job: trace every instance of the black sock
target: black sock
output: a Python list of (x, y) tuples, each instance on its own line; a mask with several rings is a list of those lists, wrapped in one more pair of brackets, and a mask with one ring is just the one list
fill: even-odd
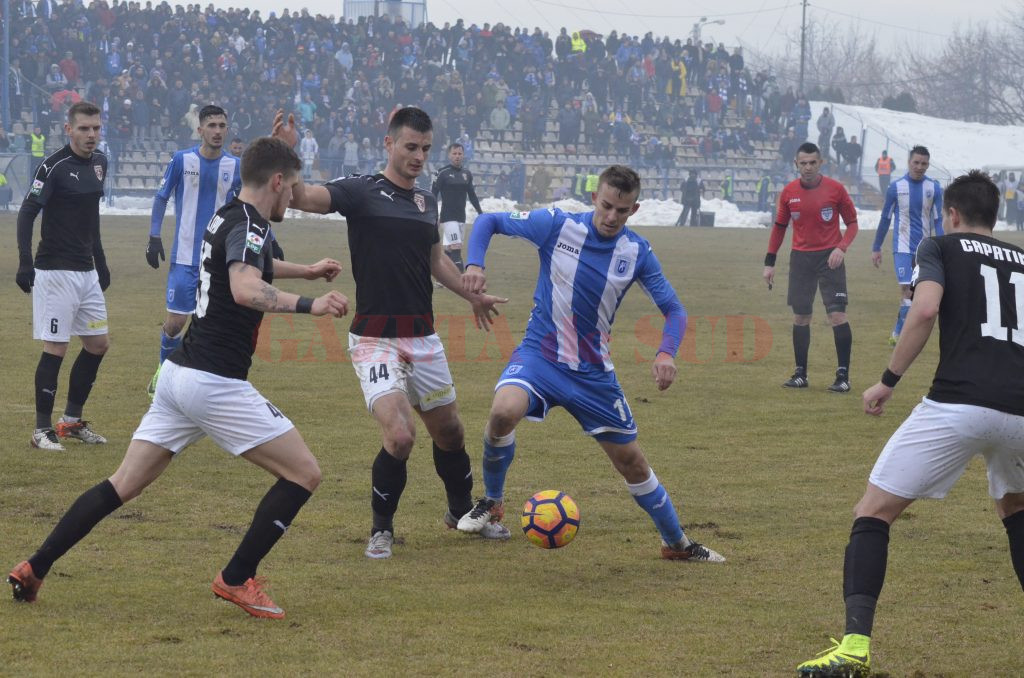
[(457, 519), (472, 509), (472, 492), (473, 482), (470, 458), (463, 447), (455, 451), (445, 451), (433, 443), (433, 458), (436, 472), (444, 483), (448, 502), (448, 509)]
[(286, 531), (299, 511), (313, 493), (302, 486), (281, 477), (268, 491), (257, 507), (252, 523), (232, 558), (222, 572), (223, 581), (230, 586), (239, 586), (255, 575), (258, 565)]
[(465, 271), (462, 258), (461, 250), (446, 250), (447, 255), (456, 265), (461, 272)]
[(795, 360), (795, 364), (798, 369), (802, 368), (806, 374), (810, 341), (810, 325), (794, 325), (792, 334)]
[(849, 322), (833, 327), (834, 337), (837, 355), (837, 366), (842, 369), (849, 370), (852, 345), (852, 332)]
[(372, 488), (371, 505), (373, 513), (373, 522), (372, 533), (386, 530), (394, 533), (393, 522), (393, 517), (396, 511), (407, 480), (407, 462), (396, 458), (391, 455), (382, 447), (374, 461), (372, 469)]
[(50, 428), (52, 424), (52, 415), (60, 368), (64, 357), (42, 352), (35, 375), (36, 428)]
[(109, 480), (104, 480), (78, 497), (57, 524), (36, 553), (28, 560), (36, 577), (41, 579), (46, 576), (55, 561), (61, 557), (84, 537), (104, 518), (121, 506), (123, 502)]
[(68, 397), (65, 415), (71, 417), (80, 418), (85, 403), (88, 398), (97, 374), (99, 365), (103, 358), (103, 354), (94, 354), (87, 351), (83, 348), (74, 363), (70, 373)]
[(844, 599), (846, 606), (846, 634), (871, 635), (875, 610), (884, 582), (886, 571), (890, 524), (877, 518), (861, 517), (854, 520), (849, 543), (845, 551), (844, 572)]
[(1023, 589), (1024, 589), (1024, 511), (1020, 511), (1003, 519), (1003, 523), (1005, 527), (1009, 541), (1011, 559), (1014, 569)]

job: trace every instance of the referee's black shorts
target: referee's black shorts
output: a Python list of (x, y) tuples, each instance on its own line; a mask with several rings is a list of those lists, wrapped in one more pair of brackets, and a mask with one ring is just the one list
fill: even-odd
[(815, 290), (820, 288), (821, 297), (827, 313), (845, 312), (848, 301), (845, 262), (835, 269), (830, 269), (827, 262), (833, 248), (817, 251), (791, 251), (789, 274), (789, 285), (787, 302), (792, 308), (795, 315), (812, 315)]

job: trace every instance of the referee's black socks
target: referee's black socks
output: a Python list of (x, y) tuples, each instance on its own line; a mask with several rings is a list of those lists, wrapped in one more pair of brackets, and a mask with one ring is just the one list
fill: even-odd
[(884, 582), (886, 572), (890, 524), (880, 519), (869, 517), (860, 517), (854, 521), (844, 559), (844, 599), (846, 607), (846, 634), (871, 635), (875, 610)]
[(794, 324), (792, 333), (795, 363), (797, 368), (803, 368), (805, 374), (808, 363), (808, 356), (810, 341), (810, 325), (798, 325)]
[(42, 352), (35, 375), (35, 393), (36, 429), (52, 428), (52, 415), (60, 368), (64, 357), (48, 353)]
[(1015, 571), (1023, 590), (1024, 588), (1024, 511), (1020, 511), (1007, 517), (1002, 520), (1008, 535), (1011, 559)]
[(223, 581), (230, 586), (238, 586), (254, 576), (259, 563), (283, 535), (291, 524), (298, 512), (311, 496), (310, 491), (294, 482), (281, 478), (268, 491), (258, 506), (251, 524), (236, 552), (222, 572)]
[(849, 370), (852, 347), (852, 331), (849, 323), (847, 322), (833, 327), (834, 337), (837, 356), (837, 367)]

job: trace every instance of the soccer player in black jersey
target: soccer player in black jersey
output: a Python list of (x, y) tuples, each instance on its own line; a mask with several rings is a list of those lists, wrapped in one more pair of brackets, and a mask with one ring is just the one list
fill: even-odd
[[(31, 440), (32, 447), (60, 451), (65, 449), (59, 439), (74, 439), (87, 444), (104, 444), (107, 439), (91, 430), (81, 416), (104, 355), (109, 347), (107, 313), (103, 293), (111, 282), (99, 232), (99, 199), (103, 197), (108, 158), (96, 149), (101, 129), (100, 109), (92, 103), (78, 102), (69, 108), (65, 130), (70, 142), (41, 162), (17, 217), (17, 237), (19, 264), (15, 283), (33, 298), (33, 338), (43, 341), (43, 349), (35, 375), (36, 424)], [(55, 430), (51, 422), (60, 369), (72, 334), (79, 337), (83, 346), (72, 368), (66, 408)], [(42, 210), (41, 237), (34, 261), (32, 254), (33, 221)]]
[(943, 208), (943, 236), (922, 239), (912, 280), (913, 301), (898, 342), (880, 381), (862, 394), (866, 413), (880, 416), (898, 381), (923, 349), (938, 317), (940, 333), (940, 358), (929, 393), (890, 438), (872, 469), (866, 492), (854, 510), (855, 518), (845, 556), (843, 590), (846, 607), (846, 630), (842, 642), (797, 668), (801, 676), (869, 675), (870, 641), (876, 604), (885, 578), (890, 525), (916, 498), (944, 498), (974, 456), (982, 454), (987, 465), (990, 495), (1007, 532), (1012, 565), (1024, 588), (1024, 379), (1024, 250), (991, 237), (999, 204), (999, 189), (984, 173), (973, 171), (954, 180), (946, 190)]
[[(393, 114), (385, 140), (388, 162), (382, 174), (341, 178), (315, 187), (298, 183), (290, 207), (316, 213), (338, 212), (346, 217), (353, 275), (356, 283), (356, 308), (349, 334), (349, 349), (368, 409), (381, 427), (382, 444), (372, 466), (372, 529), (365, 556), (378, 559), (391, 557), (394, 531), (393, 518), (407, 480), (407, 464), (416, 436), (414, 409), (432, 437), (435, 469), (444, 483), (449, 508), (443, 519), (451, 529), (472, 506), (471, 463), (464, 446), (464, 430), (455, 403), (456, 395), (443, 347), (433, 328), (431, 275), (449, 289), (470, 302), (477, 326), (487, 329), (498, 304), (508, 300), (463, 291), (458, 267), (445, 255), (438, 233), (437, 205), (432, 193), (415, 188), (415, 180), (422, 173), (433, 138), (430, 116), (418, 108), (406, 107)], [(274, 120), (274, 135), (296, 144), (293, 115), (285, 125), (281, 111)], [(509, 538), (508, 528), (499, 524), (480, 534), (487, 538)]]
[(438, 170), (431, 191), (441, 204), (440, 216), (445, 252), (457, 266), (461, 272), (464, 268), (462, 258), (463, 230), (466, 219), (466, 205), (467, 197), (478, 214), (483, 213), (479, 200), (475, 192), (472, 173), (463, 167), (464, 147), (458, 143), (451, 143), (448, 148), (449, 164)]
[(258, 564), (283, 534), (321, 480), (319, 465), (293, 424), (246, 380), (263, 312), (289, 312), (339, 316), (346, 314), (348, 300), (335, 290), (314, 299), (280, 291), (271, 285), (274, 277), (334, 280), (341, 264), (328, 258), (308, 266), (272, 259), (269, 238), (270, 222), (281, 222), (302, 165), (292, 149), (277, 139), (261, 138), (251, 144), (242, 157), (242, 188), (238, 197), (220, 208), (205, 229), (197, 304), (182, 344), (166, 359), (151, 406), (135, 432), (119, 469), (109, 478), (80, 495), (33, 556), (15, 567), (8, 577), (16, 600), (32, 602), (53, 563), (89, 533), (103, 518), (140, 493), (162, 473), (177, 454), (206, 435), (231, 454), (245, 458), (278, 478), (257, 507), (252, 523), (234, 555), (212, 584), (213, 593), (258, 617), (282, 618), (285, 612), (270, 599), (255, 576)]

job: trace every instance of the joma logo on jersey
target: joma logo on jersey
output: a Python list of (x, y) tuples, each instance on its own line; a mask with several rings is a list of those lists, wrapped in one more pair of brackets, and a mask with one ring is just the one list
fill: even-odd
[(199, 175), (199, 171), (190, 169), (184, 169), (183, 171), (184, 175), (189, 176), (193, 176), (198, 177)]
[(576, 256), (579, 256), (581, 252), (580, 249), (573, 246), (563, 241), (559, 241), (556, 245), (556, 249), (560, 249), (572, 254)]

